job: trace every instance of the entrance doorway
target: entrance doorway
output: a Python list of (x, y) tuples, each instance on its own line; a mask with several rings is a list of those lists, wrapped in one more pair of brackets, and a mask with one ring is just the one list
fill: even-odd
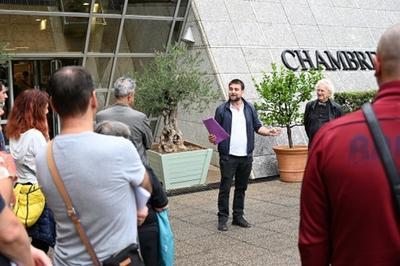
[[(12, 60), (11, 63), (4, 63), (0, 65), (0, 79), (9, 87), (8, 95), (9, 97), (4, 107), (5, 113), (2, 117), (2, 124), (6, 124), (9, 111), (10, 111), (13, 105), (14, 101), (18, 94), (27, 89), (38, 89), (48, 92), (48, 82), (51, 75), (58, 69), (64, 66), (75, 65), (82, 65), (82, 59), (70, 58), (54, 58), (52, 59), (30, 59)], [(54, 112), (50, 111), (48, 115), (49, 131), (50, 138), (52, 138), (59, 133), (59, 120), (57, 116)]]
[(82, 59), (69, 59), (61, 58), (63, 59), (39, 60), (13, 60), (12, 63), (13, 90), (14, 99), (22, 91), (26, 89), (38, 89), (48, 91), (48, 81), (51, 75), (58, 69), (64, 66), (75, 65), (82, 65)]

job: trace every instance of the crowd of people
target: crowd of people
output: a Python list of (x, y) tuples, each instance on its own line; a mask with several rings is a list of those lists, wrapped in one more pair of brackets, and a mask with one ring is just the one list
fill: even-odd
[[(168, 198), (162, 185), (148, 164), (145, 151), (151, 147), (153, 137), (147, 116), (133, 109), (136, 83), (132, 78), (119, 77), (114, 84), (115, 104), (99, 113), (95, 87), (91, 75), (83, 67), (67, 66), (54, 73), (49, 80), (49, 94), (38, 89), (25, 90), (18, 95), (9, 115), (5, 135), (9, 141), (9, 153), (5, 152), (2, 130), (0, 136), (0, 264), (11, 261), (23, 265), (118, 265), (159, 265), (159, 235), (156, 214), (168, 208)], [(357, 111), (344, 117), (340, 107), (333, 99), (334, 87), (331, 81), (322, 78), (315, 86), (317, 99), (305, 104), (304, 125), (309, 141), (309, 156), (301, 191), (299, 246), (302, 265), (400, 265), (400, 218), (395, 206), (396, 190), (391, 187), (362, 112)], [(264, 136), (279, 136), (282, 130), (262, 125), (253, 105), (244, 99), (244, 82), (234, 78), (228, 85), (228, 100), (216, 108), (215, 121), (230, 135), (218, 144), (216, 135), (208, 135), (209, 142), (218, 145), (221, 179), (218, 197), (218, 231), (228, 231), (230, 187), (235, 184), (232, 211), (232, 225), (247, 228), (252, 226), (244, 215), (245, 195), (252, 167), (255, 133)], [(379, 42), (374, 63), (379, 92), (372, 105), (384, 133), (395, 163), (399, 160), (399, 135), (396, 126), (400, 117), (400, 24), (385, 31)], [(47, 114), (50, 107), (60, 116), (61, 132), (50, 141), (47, 119)], [(4, 102), (7, 97), (5, 85), (0, 82), (0, 102)], [(46, 254), (50, 247), (54, 249), (52, 262)], [(23, 211), (24, 203), (29, 209), (30, 214)]]
[[(24, 90), (16, 99), (8, 119), (6, 135), (9, 140), (9, 154), (4, 153), (15, 168), (14, 173), (4, 173), (5, 186), (1, 185), (3, 198), (0, 206), (7, 222), (11, 223), (8, 228), (15, 226), (14, 244), (21, 246), (17, 254), (1, 248), (1, 253), (13, 261), (30, 265), (35, 261), (41, 265), (51, 265), (46, 257), (49, 247), (53, 247), (53, 264), (58, 265), (96, 265), (96, 261), (105, 265), (112, 265), (119, 256), (125, 256), (138, 265), (158, 265), (158, 229), (155, 213), (168, 207), (168, 201), (164, 189), (147, 164), (145, 156), (145, 149), (150, 147), (152, 137), (147, 117), (131, 108), (135, 87), (134, 81), (123, 78), (117, 80), (115, 86), (116, 104), (109, 109), (122, 108), (131, 123), (131, 128), (122, 122), (117, 122), (117, 118), (125, 119), (122, 114), (103, 122), (100, 117), (94, 133), (94, 118), (97, 111), (97, 100), (91, 75), (83, 67), (65, 67), (54, 73), (49, 82), (51, 101), (46, 92), (38, 90)], [(57, 171), (73, 204), (73, 211), (67, 208), (56, 187), (53, 175), (50, 171), (49, 154), (54, 160)], [(49, 142), (48, 126), (46, 114), (50, 105), (59, 114), (61, 121), (61, 133)], [(26, 222), (18, 215), (23, 203), (19, 198), (29, 197), (35, 193), (30, 202), (26, 203), (31, 210), (40, 206), (40, 199), (45, 199), (39, 217), (31, 222), (28, 216)], [(92, 247), (94, 256), (88, 250), (81, 240), (81, 234), (74, 228), (78, 219)], [(10, 165), (4, 163), (1, 169), (9, 171)], [(79, 218), (73, 221), (71, 212), (76, 212)], [(15, 217), (7, 206), (14, 205)], [(135, 205), (138, 202), (144, 202), (144, 206)], [(148, 193), (139, 193), (140, 188)], [(129, 101), (119, 101), (120, 97)], [(22, 248), (30, 252), (22, 252)], [(135, 117), (130, 116), (131, 110)], [(16, 181), (10, 178), (16, 176)]]

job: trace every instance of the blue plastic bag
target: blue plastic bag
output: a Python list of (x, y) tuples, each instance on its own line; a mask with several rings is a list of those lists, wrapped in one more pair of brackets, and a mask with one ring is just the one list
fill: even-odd
[(172, 266), (174, 263), (174, 242), (173, 235), (169, 221), (168, 216), (169, 210), (167, 209), (160, 212), (157, 212), (157, 216), (159, 231), (159, 246), (160, 246), (159, 250), (160, 254), (159, 258), (159, 265), (162, 266)]

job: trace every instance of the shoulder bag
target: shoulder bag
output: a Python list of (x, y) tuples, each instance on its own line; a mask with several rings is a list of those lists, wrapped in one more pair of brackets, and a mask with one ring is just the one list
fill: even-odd
[(172, 266), (174, 262), (174, 240), (173, 235), (168, 217), (168, 209), (164, 209), (164, 210), (160, 212), (156, 212), (159, 231), (159, 266)]
[(388, 145), (382, 131), (378, 121), (376, 117), (371, 104), (367, 103), (362, 106), (362, 110), (366, 119), (370, 132), (373, 137), (374, 142), (384, 168), (392, 190), (393, 196), (395, 203), (397, 214), (400, 215), (400, 180), (397, 169), (392, 156)]

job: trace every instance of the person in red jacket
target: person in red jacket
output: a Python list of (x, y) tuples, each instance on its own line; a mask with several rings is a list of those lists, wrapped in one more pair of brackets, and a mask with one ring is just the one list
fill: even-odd
[[(328, 123), (325, 127), (320, 129), (313, 140), (301, 190), (301, 199), (299, 241), (299, 247), (302, 265), (400, 265), (400, 218), (396, 212), (390, 185), (379, 157), (364, 117), (361, 111), (357, 111)], [(383, 131), (387, 139), (396, 165), (400, 165), (400, 24), (385, 31), (379, 42), (374, 63), (376, 80), (379, 86), (379, 91), (373, 103), (373, 107)]]

